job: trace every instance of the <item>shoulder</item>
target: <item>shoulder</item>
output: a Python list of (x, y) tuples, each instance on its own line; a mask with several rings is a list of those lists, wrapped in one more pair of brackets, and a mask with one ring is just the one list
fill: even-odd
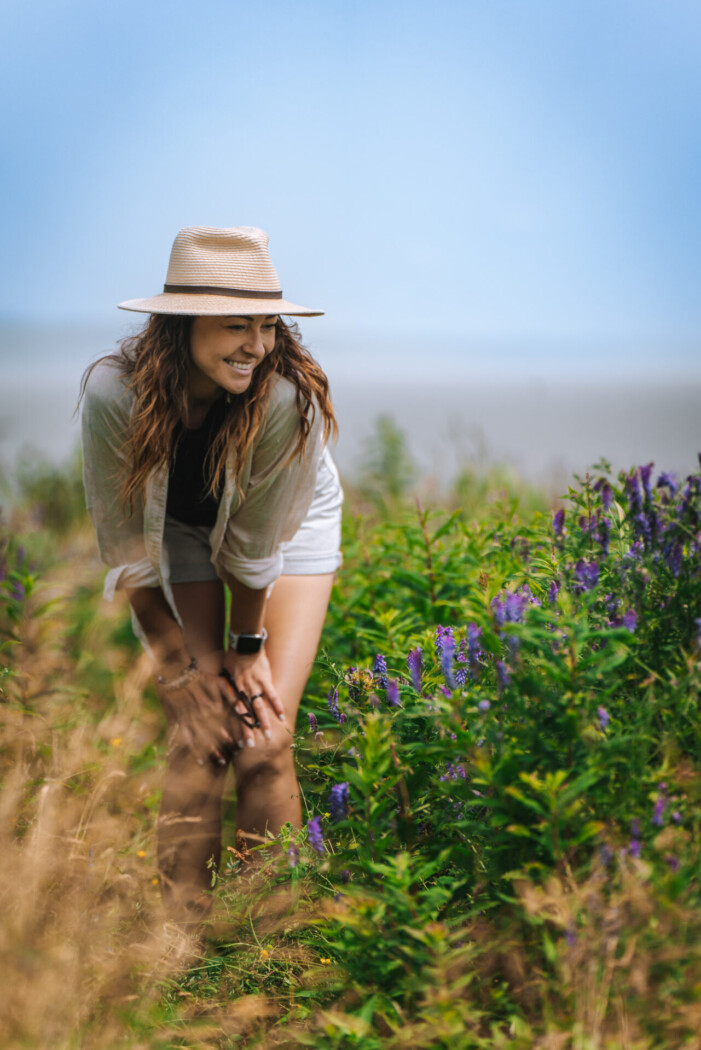
[[(302, 414), (298, 400), (299, 389), (296, 383), (290, 378), (275, 374), (271, 382), (268, 410), (268, 416), (283, 416), (298, 420)], [(314, 409), (314, 415), (319, 415), (318, 408), (318, 400), (313, 394), (311, 399)]]
[(100, 360), (92, 367), (85, 386), (85, 408), (91, 410), (108, 410), (123, 411), (128, 412), (131, 406), (133, 396), (127, 385), (118, 362), (115, 357), (105, 357)]
[(288, 378), (276, 374), (272, 377), (263, 426), (263, 436), (271, 438), (293, 433), (299, 429), (301, 414), (297, 402), (297, 385)]
[(298, 388), (294, 382), (285, 376), (275, 374), (271, 382), (269, 402), (269, 413), (293, 413), (299, 416), (299, 409), (297, 403)]

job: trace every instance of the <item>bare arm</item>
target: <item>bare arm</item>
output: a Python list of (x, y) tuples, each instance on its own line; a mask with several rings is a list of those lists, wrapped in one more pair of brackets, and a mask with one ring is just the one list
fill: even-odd
[[(231, 717), (231, 705), (236, 701), (229, 685), (219, 676), (201, 672), (198, 676), (176, 690), (160, 683), (158, 689), (170, 726), (172, 743), (180, 742), (191, 749), (201, 763), (210, 756), (221, 763), (225, 762), (223, 750), (235, 743), (242, 747), (246, 739), (240, 721)], [(126, 588), (130, 603), (158, 663), (158, 673), (167, 681), (177, 679), (191, 663), (191, 657), (187, 649), (181, 628), (177, 622), (160, 587)]]
[[(265, 647), (259, 653), (251, 655), (240, 654), (229, 648), (225, 655), (224, 665), (231, 675), (238, 689), (252, 699), (264, 735), (269, 738), (271, 734), (269, 704), (280, 720), (285, 721), (283, 705), (274, 686)], [(231, 575), (227, 575), (226, 581), (231, 593), (230, 628), (235, 633), (261, 633), (264, 622), (267, 588), (256, 589), (249, 587)], [(252, 733), (246, 733), (247, 737), (252, 737)]]
[(161, 588), (157, 587), (125, 588), (132, 608), (146, 636), (164, 677), (173, 677), (189, 665), (191, 658), (186, 648), (181, 628), (177, 622)]

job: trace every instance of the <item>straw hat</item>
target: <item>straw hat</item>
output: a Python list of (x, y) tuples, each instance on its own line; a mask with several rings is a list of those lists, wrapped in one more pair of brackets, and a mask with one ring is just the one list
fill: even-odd
[(297, 305), (284, 299), (279, 280), (268, 255), (268, 236), (262, 229), (244, 226), (230, 228), (186, 227), (177, 234), (172, 248), (164, 292), (150, 298), (129, 300), (119, 304), (120, 309), (157, 314), (204, 315), (273, 315), (318, 316), (324, 312)]

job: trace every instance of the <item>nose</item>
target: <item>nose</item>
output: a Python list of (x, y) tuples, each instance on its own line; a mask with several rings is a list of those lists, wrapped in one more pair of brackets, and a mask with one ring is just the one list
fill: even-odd
[(249, 329), (249, 336), (246, 347), (247, 352), (259, 358), (264, 357), (266, 352), (262, 336), (262, 325), (253, 321)]

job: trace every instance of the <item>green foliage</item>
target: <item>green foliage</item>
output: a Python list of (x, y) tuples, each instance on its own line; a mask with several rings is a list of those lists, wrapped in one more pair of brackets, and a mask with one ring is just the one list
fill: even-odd
[[(648, 1050), (692, 1046), (699, 1025), (698, 982), (701, 960), (701, 716), (699, 712), (701, 599), (701, 478), (694, 475), (679, 486), (645, 467), (614, 479), (604, 462), (574, 483), (554, 520), (542, 498), (493, 470), (488, 480), (467, 474), (443, 510), (408, 500), (409, 476), (395, 429), (388, 425), (362, 514), (349, 512), (344, 523), (344, 557), (294, 749), (310, 828), (283, 827), (278, 842), (249, 856), (231, 848), (212, 877), (219, 909), (219, 938), (199, 963), (165, 984), (158, 1006), (134, 1003), (126, 1046), (300, 1046), (394, 1050), (401, 1047), (470, 1050), (636, 1046)], [(103, 752), (113, 756), (132, 732), (128, 765), (138, 786), (139, 844), (147, 843), (158, 791), (153, 774), (161, 732), (149, 705), (139, 707), (140, 730), (129, 729), (126, 708), (128, 670), (136, 655), (126, 615), (97, 616), (99, 584), (89, 581), (73, 588), (61, 635), (62, 653), (73, 669), (71, 710), (76, 718), (100, 720)], [(6, 643), (22, 644), (30, 617), (40, 615), (33, 575), (17, 540), (6, 535), (2, 547), (2, 622)], [(69, 781), (77, 796), (94, 773), (94, 759)]]
[(3, 695), (2, 682), (13, 673), (10, 665), (12, 647), (21, 641), (23, 623), (26, 615), (27, 600), (31, 597), (36, 581), (35, 573), (27, 558), (25, 548), (16, 537), (6, 532), (0, 517), (0, 699)]
[[(376, 1024), (394, 1025), (414, 1015), (434, 957), (424, 956), (426, 928), (437, 923), (448, 931), (467, 926), (479, 914), (518, 919), (513, 887), (525, 878), (538, 887), (554, 877), (577, 882), (618, 855), (649, 864), (661, 893), (674, 871), (692, 870), (698, 861), (697, 812), (701, 750), (699, 639), (701, 603), (701, 478), (692, 475), (679, 492), (664, 481), (653, 489), (649, 467), (612, 480), (604, 465), (569, 491), (569, 505), (554, 520), (538, 513), (524, 525), (514, 513), (467, 527), (459, 516), (406, 510), (394, 520), (375, 524), (360, 518), (347, 523), (346, 562), (327, 635), (326, 671), (332, 691), (329, 711), (315, 710), (320, 729), (300, 753), (307, 801), (322, 820), (329, 858), (322, 866), (323, 879), (348, 905), (325, 923), (325, 935), (349, 983), (366, 1003), (373, 999)], [(550, 935), (530, 948), (531, 964), (551, 973), (561, 951)], [(508, 994), (494, 1014), (520, 1012)], [(332, 784), (349, 799), (339, 809)], [(621, 883), (611, 868), (611, 892)], [(332, 1045), (351, 1045), (347, 1033)], [(378, 948), (369, 950), (374, 929)]]
[(391, 416), (383, 415), (376, 420), (374, 433), (366, 442), (363, 460), (359, 471), (358, 486), (359, 492), (378, 509), (384, 512), (391, 512), (406, 495), (418, 476), (418, 471), (410, 452), (403, 432), (399, 429)]
[(35, 524), (60, 536), (86, 518), (85, 502), (82, 475), (82, 456), (78, 449), (66, 465), (56, 465), (33, 455), (24, 455), (18, 463), (14, 477), (18, 499), (31, 513)]

